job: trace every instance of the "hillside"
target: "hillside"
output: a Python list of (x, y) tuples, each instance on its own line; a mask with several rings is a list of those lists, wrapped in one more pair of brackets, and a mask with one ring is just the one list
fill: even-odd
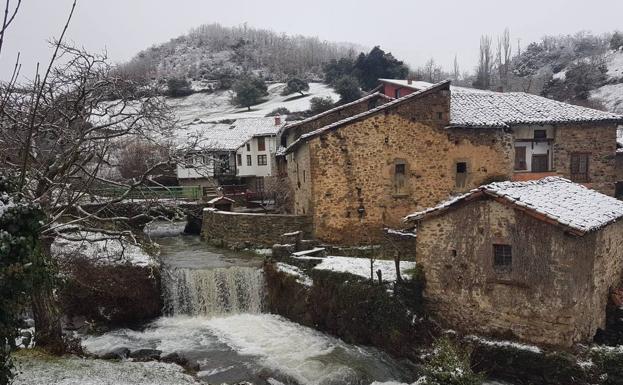
[(194, 80), (213, 80), (222, 81), (220, 87), (226, 89), (236, 77), (245, 72), (252, 72), (262, 76), (265, 80), (282, 81), (293, 75), (303, 77), (309, 80), (318, 80), (322, 78), (322, 65), (331, 60), (346, 57), (353, 57), (362, 49), (358, 45), (347, 43), (335, 43), (322, 41), (315, 37), (291, 36), (276, 33), (269, 30), (251, 28), (244, 25), (236, 27), (225, 27), (218, 24), (209, 24), (193, 29), (187, 34), (174, 38), (168, 42), (151, 47), (139, 53), (129, 62), (122, 66), (124, 72), (132, 76), (159, 80), (174, 77), (183, 77)]
[(512, 88), (538, 94), (558, 100), (621, 113), (623, 112), (623, 49), (618, 33), (595, 36), (589, 33), (580, 33), (570, 36), (546, 36), (541, 41), (532, 43), (519, 55), (512, 60), (513, 81)]

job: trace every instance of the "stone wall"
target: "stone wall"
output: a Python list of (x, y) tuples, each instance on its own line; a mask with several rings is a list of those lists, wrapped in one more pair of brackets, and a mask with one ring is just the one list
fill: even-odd
[(556, 135), (554, 147), (554, 168), (559, 175), (570, 178), (570, 155), (575, 152), (584, 153), (589, 153), (589, 182), (585, 185), (612, 197), (615, 191), (615, 184), (617, 176), (615, 156), (616, 152), (616, 124), (591, 124), (587, 123), (582, 125), (556, 125)]
[[(310, 193), (295, 195), (297, 201), (309, 199), (309, 203), (298, 203), (294, 212), (301, 214), (296, 208), (307, 205), (306, 213), (313, 215), (315, 236), (325, 242), (352, 244), (374, 241), (380, 236), (382, 227), (400, 227), (404, 216), (414, 211), (431, 206), (447, 198), (449, 194), (465, 191), (488, 181), (493, 177), (508, 179), (512, 172), (512, 138), (510, 133), (494, 129), (447, 129), (450, 97), (448, 90), (442, 90), (425, 96), (344, 126), (331, 132), (310, 140), (298, 150), (296, 154), (309, 146), (311, 178), (306, 179), (310, 186), (301, 185)], [(395, 186), (396, 162), (404, 162), (406, 170), (405, 188), (397, 192)], [(465, 162), (468, 166), (466, 183), (457, 188), (457, 162)]]
[[(582, 237), (567, 235), (559, 228), (536, 219), (493, 200), (484, 200), (462, 205), (439, 216), (426, 219), (418, 224), (417, 261), (424, 268), (427, 284), (425, 295), (433, 311), (446, 325), (464, 332), (514, 337), (537, 344), (568, 346), (575, 342), (591, 340), (598, 328), (604, 326), (606, 302), (609, 288), (621, 273), (622, 224), (614, 224), (596, 233), (590, 233)], [(495, 243), (512, 245), (512, 271), (498, 272), (493, 266), (493, 247)]]
[(239, 247), (245, 247), (249, 245), (258, 245), (271, 246), (279, 241), (282, 234), (294, 231), (302, 231), (304, 237), (309, 237), (312, 233), (311, 217), (299, 215), (265, 214), (228, 212), (205, 209), (203, 213), (202, 237), (209, 242), (220, 246)]
[(366, 111), (379, 105), (386, 103), (389, 100), (380, 96), (366, 99), (348, 106), (329, 113), (323, 113), (318, 115), (313, 119), (305, 123), (299, 124), (287, 129), (285, 133), (286, 139), (286, 146), (291, 144), (302, 135), (338, 121)]

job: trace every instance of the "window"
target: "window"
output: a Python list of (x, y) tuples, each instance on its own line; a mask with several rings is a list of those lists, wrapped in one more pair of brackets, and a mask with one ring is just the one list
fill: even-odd
[(246, 158), (247, 162), (247, 166), (252, 166), (252, 157), (251, 155), (247, 155)]
[(263, 137), (258, 137), (257, 140), (258, 151), (265, 151), (266, 147), (265, 142), (265, 138)]
[(533, 154), (532, 156), (531, 171), (534, 172), (546, 172), (549, 170), (549, 166), (548, 162), (549, 156), (546, 154)]
[(460, 187), (465, 187), (467, 179), (467, 162), (456, 162), (456, 179), (455, 177), (456, 187), (462, 188)]
[(510, 271), (512, 266), (512, 250), (511, 245), (499, 244), (493, 244), (493, 263), (494, 269), (499, 270)]
[(241, 154), (237, 154), (237, 164), (238, 166), (242, 166), (242, 156)]
[(534, 130), (534, 139), (547, 139), (547, 134), (546, 130)]
[(185, 168), (193, 168), (194, 159), (193, 155), (189, 154), (188, 154), (184, 156), (184, 161), (183, 163)]
[(398, 194), (398, 195), (406, 193), (406, 164), (402, 162), (398, 162), (394, 164), (394, 194)]
[(588, 174), (589, 168), (589, 154), (585, 153), (575, 153), (571, 154), (570, 165), (570, 177), (572, 181), (577, 182), (588, 182), (589, 180)]
[(248, 141), (246, 144), (246, 151), (249, 151), (247, 152), (251, 151), (250, 148), (250, 144)]
[(267, 164), (267, 155), (258, 155), (257, 159), (258, 161), (258, 165), (261, 166), (266, 166)]
[(514, 169), (517, 170), (526, 170), (527, 168), (526, 155), (526, 147), (515, 147), (515, 162)]
[(400, 89), (399, 88), (395, 90), (395, 97), (396, 99), (401, 97)]

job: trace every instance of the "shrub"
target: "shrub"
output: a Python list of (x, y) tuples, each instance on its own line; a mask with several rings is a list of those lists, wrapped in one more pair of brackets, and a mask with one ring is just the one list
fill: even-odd
[(167, 81), (168, 95), (172, 97), (180, 97), (189, 95), (193, 93), (190, 82), (184, 78), (168, 78)]
[(305, 81), (301, 79), (297, 78), (292, 78), (287, 81), (287, 83), (282, 93), (282, 96), (290, 95), (290, 94), (299, 92), (302, 96), (304, 91), (309, 91), (309, 84)]
[(356, 100), (360, 98), (362, 94), (359, 84), (356, 78), (352, 76), (344, 76), (337, 81), (335, 86), (335, 90), (340, 96), (340, 103), (347, 103)]
[(333, 108), (334, 102), (330, 95), (325, 97), (313, 97), (310, 101), (310, 113), (313, 115), (319, 114)]
[(269, 117), (281, 115), (289, 115), (290, 113), (290, 111), (285, 107), (278, 107), (267, 114), (266, 117)]
[(480, 374), (474, 373), (470, 365), (470, 354), (459, 347), (447, 337), (443, 337), (435, 342), (433, 346), (433, 351), (425, 363), (424, 370), (426, 378), (417, 383), (424, 385), (478, 385), (482, 384), (484, 377)]
[(610, 40), (610, 48), (614, 50), (618, 50), (622, 48), (623, 46), (623, 33), (619, 31), (616, 31), (612, 36)]
[(236, 94), (234, 99), (234, 103), (240, 106), (247, 107), (249, 111), (251, 106), (259, 103), (262, 99), (262, 97), (268, 95), (266, 83), (261, 79), (252, 75), (248, 75), (239, 79), (233, 86), (233, 89)]

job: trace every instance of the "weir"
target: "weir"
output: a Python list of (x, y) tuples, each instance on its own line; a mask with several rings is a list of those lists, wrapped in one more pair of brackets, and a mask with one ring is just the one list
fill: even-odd
[(163, 276), (163, 288), (165, 308), (165, 314), (170, 315), (215, 316), (229, 314), (240, 314), (245, 313), (256, 314), (262, 312), (265, 292), (265, 283), (262, 270), (255, 267), (232, 266), (220, 268), (197, 269), (169, 267)]

